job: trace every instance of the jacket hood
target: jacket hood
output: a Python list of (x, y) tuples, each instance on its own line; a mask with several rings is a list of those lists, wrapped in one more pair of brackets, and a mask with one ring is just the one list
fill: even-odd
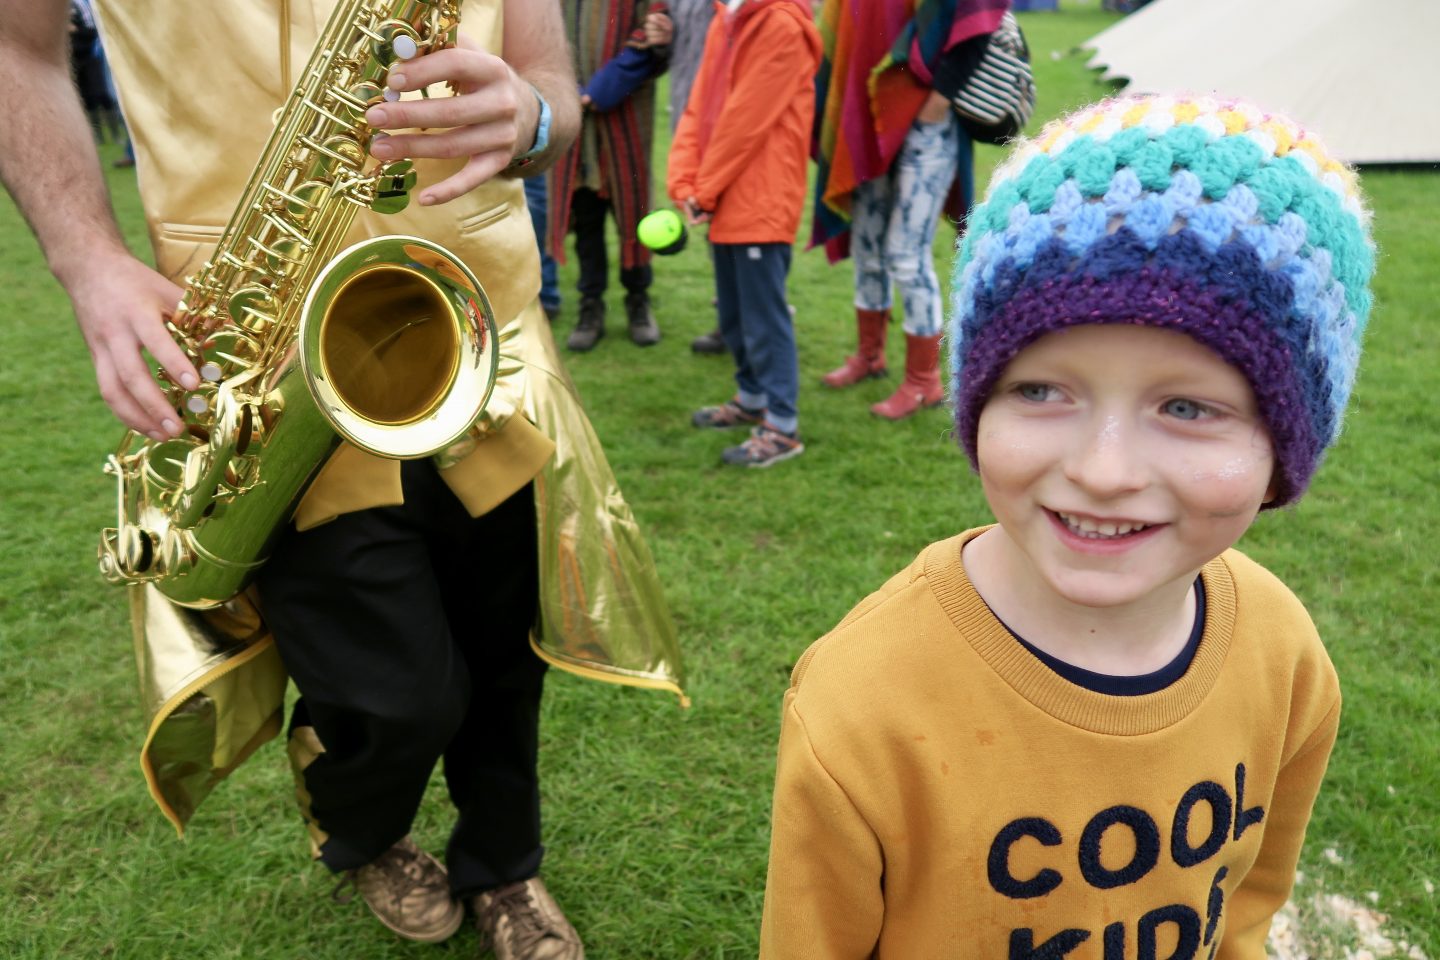
[[(745, 0), (733, 14), (729, 13), (724, 0), (717, 0), (717, 15), (734, 17), (732, 27), (737, 32), (743, 29), (745, 22), (767, 10), (772, 10), (777, 14), (789, 15), (812, 25), (814, 21), (809, 0)], [(822, 48), (817, 31), (807, 31), (805, 35), (813, 53), (818, 54)]]

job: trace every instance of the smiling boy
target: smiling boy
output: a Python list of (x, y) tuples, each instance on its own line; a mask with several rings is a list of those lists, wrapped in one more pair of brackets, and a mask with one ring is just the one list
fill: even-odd
[(1338, 431), (1358, 360), (1374, 257), (1356, 177), (1292, 122), (1239, 102), (1132, 97), (1100, 104), (1051, 124), (997, 170), (987, 201), (973, 213), (957, 266), (951, 337), (956, 428), (998, 523), (932, 545), (805, 652), (785, 696), (761, 952), (762, 958), (1261, 959), (1271, 918), (1289, 895), (1307, 822), (1336, 736), (1341, 699), (1335, 672), (1302, 605), (1274, 576), (1232, 548), (1261, 510), (1296, 502)]

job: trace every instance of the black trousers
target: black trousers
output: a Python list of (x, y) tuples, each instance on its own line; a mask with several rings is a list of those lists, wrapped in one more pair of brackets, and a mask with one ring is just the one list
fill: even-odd
[(538, 611), (538, 582), (533, 491), (529, 485), (483, 517), (471, 518), (428, 459), (401, 463), (405, 504), (350, 513), (304, 533), (288, 529), (260, 576), (261, 599), (281, 656), (301, 695), (291, 725), (311, 724), (326, 750), (302, 773), (314, 820), (328, 835), (320, 857), (334, 871), (366, 865), (409, 831), (435, 763), (443, 757), (445, 781), (458, 815), (445, 856), (453, 890), (463, 896), (536, 874), (542, 857), (537, 769), (538, 715), (546, 664), (531, 651), (527, 638)]
[[(578, 292), (584, 297), (602, 297), (608, 287), (608, 258), (605, 234), (606, 215), (611, 209), (611, 203), (591, 188), (579, 187), (572, 192), (570, 228), (575, 235), (575, 247), (579, 263)], [(646, 294), (653, 280), (653, 272), (650, 264), (620, 270), (620, 282), (628, 294)]]

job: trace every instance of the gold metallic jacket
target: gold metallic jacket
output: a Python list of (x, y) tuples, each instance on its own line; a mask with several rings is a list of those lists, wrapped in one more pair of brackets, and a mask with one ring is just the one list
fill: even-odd
[[(565, 372), (538, 301), (538, 250), (518, 179), (498, 178), (448, 204), (390, 215), (362, 214), (349, 241), (387, 233), (409, 233), (435, 241), (465, 260), (485, 287), (500, 330), (500, 375), (482, 419), (483, 437), (437, 456), (443, 478), (473, 515), (481, 515), (533, 480), (537, 505), (541, 593), (540, 624), (531, 640), (536, 653), (556, 666), (596, 679), (674, 691), (685, 702), (675, 628), (661, 594), (651, 556)], [(331, 0), (230, 0), (178, 5), (164, 0), (96, 0), (102, 36), (135, 147), (139, 182), (158, 271), (178, 282), (202, 265), (230, 217), (270, 130), (272, 113), (285, 99), (332, 7)], [(280, 730), (286, 676), (254, 598), (245, 593), (218, 610), (199, 613), (174, 607), (148, 587), (130, 587), (132, 622), (148, 731), (140, 760), (153, 797), (181, 831), (202, 798), (249, 754)], [(305, 530), (346, 512), (402, 502), (399, 465), (343, 445), (322, 470), (298, 508), (293, 522)], [(465, 0), (461, 31), (497, 54), (503, 32), (501, 0)], [(459, 162), (418, 161), (421, 184), (438, 182)]]

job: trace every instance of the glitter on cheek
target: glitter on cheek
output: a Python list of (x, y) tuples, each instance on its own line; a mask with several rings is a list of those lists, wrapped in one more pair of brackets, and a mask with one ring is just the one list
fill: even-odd
[(1224, 464), (1215, 471), (1215, 479), (1222, 482), (1234, 481), (1252, 473), (1257, 464), (1256, 459), (1251, 457), (1236, 457)]
[(1271, 478), (1273, 459), (1267, 450), (1228, 458), (1222, 462), (1193, 465), (1187, 470), (1189, 491), (1188, 495), (1204, 514), (1212, 518), (1228, 518), (1249, 514), (1257, 509)]

